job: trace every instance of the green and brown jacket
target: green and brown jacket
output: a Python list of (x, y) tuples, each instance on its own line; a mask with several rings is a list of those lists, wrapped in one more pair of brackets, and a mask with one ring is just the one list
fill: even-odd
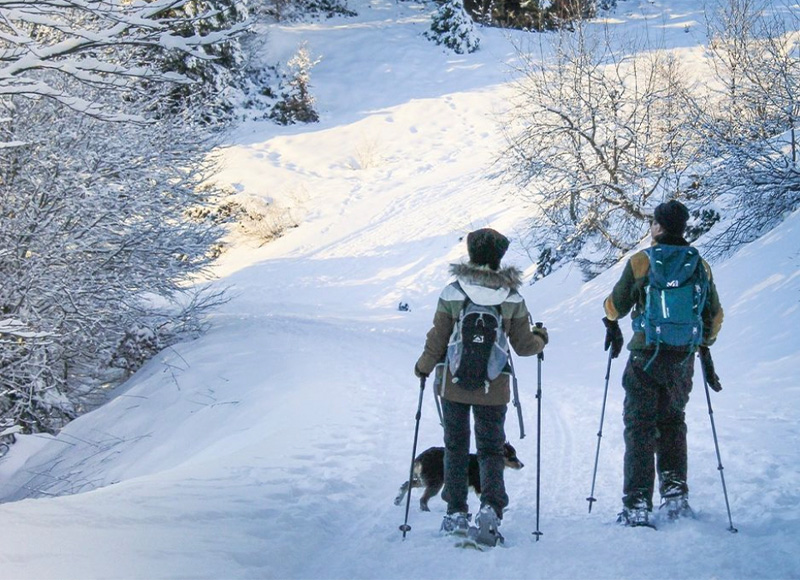
[[(634, 320), (644, 309), (646, 294), (645, 290), (648, 280), (650, 265), (648, 254), (643, 250), (632, 256), (628, 261), (619, 280), (604, 303), (606, 317), (610, 320), (618, 320), (632, 311), (631, 316)], [(716, 339), (723, 321), (723, 312), (710, 266), (702, 259), (702, 266), (706, 269), (709, 285), (706, 303), (701, 314), (703, 322), (703, 346), (711, 346)], [(689, 246), (683, 238), (665, 234), (657, 238), (653, 245), (659, 244)], [(642, 350), (647, 348), (643, 332), (635, 332), (628, 344), (628, 350)], [(685, 347), (672, 347), (663, 344), (662, 348), (685, 350)]]
[[(524, 300), (518, 291), (521, 284), (521, 272), (512, 266), (495, 270), (469, 262), (451, 265), (450, 272), (458, 279), (443, 290), (439, 298), (432, 329), (427, 334), (424, 350), (416, 365), (419, 372), (429, 375), (439, 363), (444, 361), (449, 340), (462, 309), (466, 295), (474, 304), (500, 306), (503, 322), (503, 326), (513, 350), (520, 356), (536, 355), (544, 349), (546, 342), (543, 336), (532, 331), (530, 315)], [(439, 389), (439, 393), (444, 399), (466, 404), (489, 405), (506, 405), (510, 399), (509, 375), (504, 373), (491, 382), (487, 390), (466, 390), (453, 383), (448, 369)]]

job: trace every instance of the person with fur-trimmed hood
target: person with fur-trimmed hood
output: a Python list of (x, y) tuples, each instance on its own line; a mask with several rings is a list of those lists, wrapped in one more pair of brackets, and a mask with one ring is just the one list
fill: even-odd
[[(481, 509), (476, 519), (480, 528), (490, 528), (498, 540), (503, 541), (497, 529), (509, 500), (504, 485), (504, 444), (506, 440), (504, 426), (510, 395), (509, 374), (503, 373), (491, 382), (487, 389), (467, 390), (455, 383), (449, 369), (445, 368), (440, 390), (444, 428), (445, 466), (443, 498), (448, 504), (441, 530), (444, 534), (465, 534), (469, 528), (468, 491), (468, 459), (470, 444), (470, 410), (473, 414), (481, 485)], [(427, 335), (423, 353), (415, 365), (415, 374), (419, 377), (428, 376), (445, 358), (449, 340), (467, 297), (475, 304), (499, 306), (505, 332), (514, 351), (521, 356), (532, 356), (542, 352), (548, 341), (547, 329), (533, 327), (528, 309), (519, 291), (522, 282), (521, 271), (513, 266), (501, 267), (501, 261), (510, 244), (508, 238), (493, 229), (485, 228), (470, 232), (466, 238), (469, 261), (451, 265), (450, 271), (457, 279), (444, 288), (439, 298), (432, 328)]]

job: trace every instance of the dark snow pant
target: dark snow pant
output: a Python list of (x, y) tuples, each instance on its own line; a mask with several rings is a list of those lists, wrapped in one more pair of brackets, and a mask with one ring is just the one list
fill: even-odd
[(685, 410), (691, 389), (694, 366), (694, 357), (682, 352), (662, 350), (645, 372), (645, 367), (651, 359), (653, 351), (632, 351), (622, 379), (625, 395), (623, 414), (625, 447), (624, 466), (623, 504), (627, 507), (653, 507), (654, 477), (657, 468), (660, 481), (660, 495), (664, 497), (687, 493), (687, 429), (685, 421)]
[(490, 406), (461, 404), (443, 399), (442, 404), (444, 427), (445, 458), (444, 471), (444, 488), (441, 496), (447, 503), (447, 513), (468, 512), (468, 473), (471, 430), (470, 425), (470, 408), (474, 417), (476, 446), (480, 472), (481, 492), (481, 506), (491, 505), (500, 518), (509, 502), (504, 483), (504, 446), (505, 440), (504, 425), (507, 405)]

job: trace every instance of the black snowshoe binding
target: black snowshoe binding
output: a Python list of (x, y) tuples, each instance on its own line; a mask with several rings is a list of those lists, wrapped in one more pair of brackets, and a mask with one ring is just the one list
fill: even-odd
[(470, 524), (471, 514), (459, 512), (458, 513), (448, 514), (444, 516), (440, 530), (440, 534), (444, 535), (463, 536), (467, 536), (470, 528)]
[(695, 518), (695, 514), (688, 502), (688, 498), (686, 494), (681, 494), (662, 498), (662, 503), (659, 509), (659, 516), (668, 521), (674, 521), (685, 518)]
[(651, 511), (646, 505), (638, 505), (634, 507), (630, 507), (624, 506), (621, 512), (618, 514), (617, 523), (623, 526), (630, 527), (649, 527), (655, 529), (655, 526), (650, 517)]

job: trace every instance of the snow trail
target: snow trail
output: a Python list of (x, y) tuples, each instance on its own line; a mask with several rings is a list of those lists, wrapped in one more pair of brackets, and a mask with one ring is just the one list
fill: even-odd
[[(495, 117), (507, 104), (506, 64), (514, 59), (505, 31), (483, 28), (482, 50), (468, 57), (448, 55), (421, 38), (427, 7), (376, 1), (359, 3), (360, 17), (278, 27), (269, 41), (276, 54), (290, 54), (301, 38), (325, 56), (311, 80), (323, 112), (320, 125), (285, 128), (259, 123), (243, 126), (225, 155), (227, 166), (218, 178), (246, 193), (295, 203), (303, 224), (266, 247), (239, 241), (217, 270), (233, 299), (215, 313), (207, 335), (164, 351), (136, 374), (109, 404), (71, 423), (57, 438), (25, 437), (0, 464), (0, 567), (7, 578), (349, 578), (710, 578), (800, 578), (796, 538), (800, 530), (798, 390), (800, 301), (800, 213), (713, 269), (727, 318), (714, 353), (724, 389), (712, 398), (737, 536), (729, 533), (702, 385), (696, 383), (688, 409), (691, 501), (700, 518), (653, 531), (621, 529), (613, 523), (621, 502), (623, 355), (612, 366), (593, 510), (587, 513), (606, 362), (601, 302), (621, 272), (622, 263), (587, 284), (570, 267), (522, 292), (535, 319), (545, 321), (551, 337), (543, 365), (541, 541), (535, 542), (536, 359), (515, 357), (527, 436), (520, 442), (514, 408), (509, 409), (506, 431), (526, 468), (505, 474), (511, 503), (502, 527), (508, 546), (484, 553), (455, 549), (437, 534), (445, 506), (438, 496), (430, 502), (431, 514), (418, 511), (419, 489), (412, 492), (409, 535), (402, 541), (403, 508), (391, 502), (408, 473), (419, 388), (412, 371), (430, 325), (439, 292), (449, 279), (446, 265), (465, 257), (464, 234), (478, 227), (493, 226), (514, 238), (506, 260), (527, 269), (529, 261), (518, 240), (525, 213), (507, 190), (485, 176), (501, 139)], [(673, 23), (698, 20), (693, 2), (624, 4), (619, 26), (656, 26), (655, 13), (674, 16)], [(441, 431), (429, 384), (423, 405), (418, 452), (441, 443)], [(697, 36), (666, 26), (664, 38), (680, 50), (697, 49)]]

